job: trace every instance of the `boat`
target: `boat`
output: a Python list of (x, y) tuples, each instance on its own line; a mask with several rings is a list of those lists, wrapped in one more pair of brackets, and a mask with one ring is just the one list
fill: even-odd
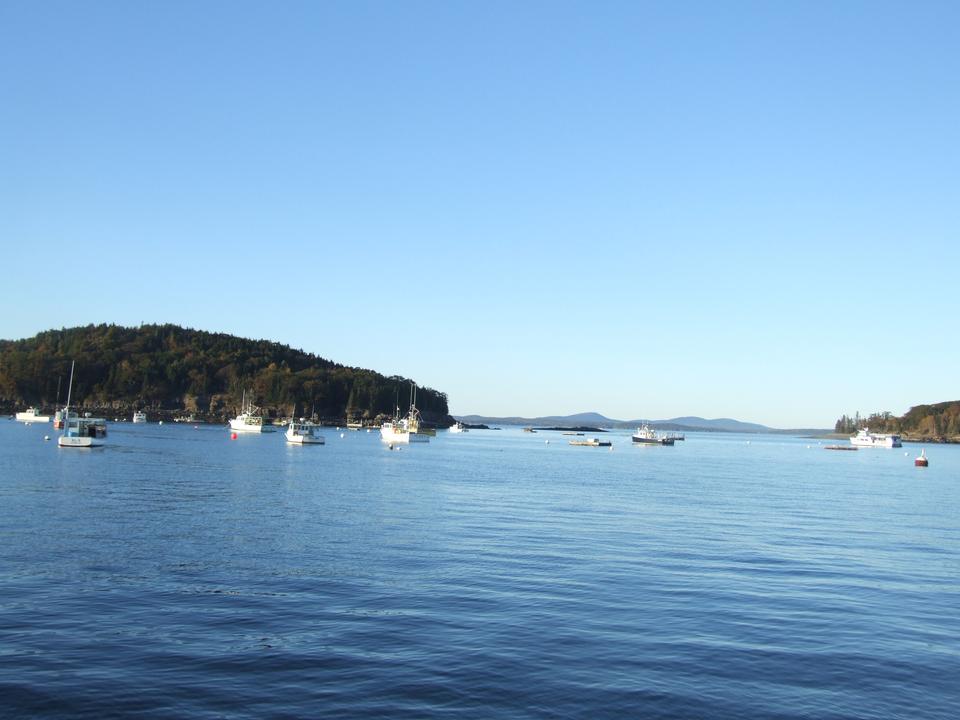
[(295, 444), (325, 444), (325, 440), (323, 436), (319, 434), (320, 426), (303, 418), (297, 420), (291, 419), (285, 432), (286, 441)]
[(48, 415), (41, 415), (36, 407), (30, 407), (25, 411), (16, 413), (15, 417), (17, 421), (24, 422), (32, 422), (45, 423), (50, 421), (51, 417)]
[(147, 423), (147, 418), (146, 413), (142, 411), (137, 411), (133, 413), (132, 420), (133, 423)]
[(632, 441), (637, 444), (654, 445), (673, 446), (675, 441), (673, 437), (660, 434), (655, 431), (647, 424), (643, 424), (632, 436)]
[(605, 447), (611, 447), (613, 442), (609, 441), (601, 440), (598, 437), (585, 440), (570, 440), (569, 444), (575, 446)]
[(62, 408), (55, 411), (53, 422), (53, 427), (56, 429), (62, 429), (64, 425), (64, 416), (65, 412)]
[(187, 423), (192, 424), (198, 422), (193, 413), (192, 413), (187, 416), (180, 416), (174, 417), (174, 423)]
[(421, 419), (419, 410), (415, 407), (416, 389), (415, 383), (411, 383), (411, 402), (407, 417), (400, 418), (398, 406), (393, 420), (383, 423), (380, 429), (381, 440), (391, 445), (399, 443), (429, 442), (430, 435), (435, 435), (435, 431), (431, 432), (425, 428), (421, 428)]
[(459, 433), (468, 432), (469, 430), (462, 422), (458, 421), (447, 429), (451, 433)]
[(229, 424), (231, 429), (236, 432), (258, 433), (275, 432), (274, 426), (268, 423), (265, 423), (259, 408), (246, 401), (246, 394), (244, 390), (242, 402), (242, 410), (236, 418), (231, 419)]
[(347, 430), (359, 430), (363, 428), (363, 424), (362, 421), (356, 421), (349, 418), (346, 423)]
[(862, 428), (855, 435), (850, 438), (850, 443), (855, 446), (862, 447), (873, 447), (894, 448), (901, 447), (901, 437), (896, 434), (891, 434), (871, 433), (868, 428)]
[(89, 412), (83, 416), (70, 416), (69, 409), (72, 392), (72, 383), (75, 363), (71, 363), (71, 372), (67, 403), (63, 411), (63, 432), (58, 439), (58, 447), (86, 448), (104, 446), (107, 432), (105, 419), (90, 417)]

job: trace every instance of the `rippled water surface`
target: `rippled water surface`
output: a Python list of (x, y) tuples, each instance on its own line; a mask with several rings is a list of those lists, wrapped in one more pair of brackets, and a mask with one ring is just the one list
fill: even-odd
[(615, 449), (570, 447), (565, 436), (508, 429), (439, 436), (426, 445), (388, 451), (375, 433), (327, 431), (325, 447), (288, 447), (281, 434), (231, 439), (225, 428), (112, 424), (107, 448), (95, 450), (57, 449), (52, 427), (0, 421), (0, 716), (13, 717), (263, 718), (267, 717), (500, 718), (955, 718), (960, 716), (960, 447), (928, 446), (929, 469), (912, 467), (919, 448), (828, 453), (813, 439), (697, 433), (672, 448), (631, 446), (627, 433), (611, 433)]

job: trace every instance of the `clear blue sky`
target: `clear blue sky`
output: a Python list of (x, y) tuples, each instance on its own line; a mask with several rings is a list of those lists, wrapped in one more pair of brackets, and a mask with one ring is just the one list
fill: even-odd
[(729, 416), (781, 427), (830, 426), (842, 412), (907, 409), (910, 405), (958, 398), (960, 236), (960, 5), (953, 2), (54, 2), (5, 0), (0, 6), (0, 235), (4, 275), (0, 338), (27, 337), (47, 328), (96, 323), (166, 322), (283, 342), (343, 363), (406, 375), (448, 393), (454, 414), (527, 415), (597, 411), (613, 417)]

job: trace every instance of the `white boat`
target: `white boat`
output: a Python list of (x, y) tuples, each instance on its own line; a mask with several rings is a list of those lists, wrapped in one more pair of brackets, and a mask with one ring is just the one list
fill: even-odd
[(325, 444), (325, 440), (323, 436), (319, 434), (320, 426), (314, 423), (307, 421), (303, 418), (298, 421), (292, 419), (285, 432), (286, 442), (297, 444)]
[(400, 419), (398, 407), (393, 420), (383, 424), (380, 429), (381, 439), (391, 445), (399, 443), (429, 442), (429, 436), (435, 435), (435, 431), (431, 431), (425, 428), (421, 428), (421, 419), (419, 411), (415, 405), (415, 397), (416, 385), (411, 382), (411, 401), (410, 408), (406, 417)]
[(72, 361), (70, 382), (67, 403), (63, 411), (63, 432), (58, 439), (58, 446), (80, 448), (98, 447), (104, 445), (107, 432), (105, 419), (90, 417), (88, 413), (82, 417), (78, 415), (72, 417), (69, 412), (69, 407), (71, 398), (74, 364)]
[(851, 437), (850, 441), (852, 445), (860, 447), (877, 447), (890, 448), (901, 447), (901, 437), (896, 434), (891, 434), (871, 433), (868, 427), (858, 430), (857, 434)]
[(107, 432), (105, 419), (86, 416), (79, 416), (67, 414), (63, 433), (58, 439), (58, 446), (63, 447), (98, 447), (104, 445)]
[(675, 440), (672, 436), (668, 436), (657, 433), (647, 424), (643, 424), (632, 436), (632, 441), (638, 444), (671, 446), (674, 445)]
[(48, 415), (40, 415), (36, 407), (30, 407), (25, 411), (16, 413), (16, 420), (22, 422), (30, 422), (45, 423), (50, 421), (51, 417)]
[(142, 411), (137, 411), (133, 413), (132, 420), (133, 423), (147, 423), (147, 418), (146, 413)]
[(458, 421), (447, 429), (451, 433), (458, 433), (467, 432), (470, 430), (464, 426), (462, 422)]
[(274, 432), (275, 428), (268, 423), (265, 423), (259, 408), (250, 403), (246, 403), (246, 396), (244, 391), (242, 404), (243, 410), (236, 418), (230, 420), (230, 428), (236, 432), (259, 433)]

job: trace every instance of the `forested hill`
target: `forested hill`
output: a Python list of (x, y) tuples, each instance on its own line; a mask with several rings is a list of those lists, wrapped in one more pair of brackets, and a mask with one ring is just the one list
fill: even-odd
[(852, 417), (844, 415), (837, 422), (835, 428), (838, 433), (852, 433), (862, 427), (869, 427), (871, 431), (890, 433), (898, 433), (909, 439), (960, 442), (960, 401), (949, 401), (931, 405), (919, 405), (913, 407), (901, 417), (897, 417), (888, 412), (874, 413), (864, 418), (858, 414)]
[[(175, 325), (146, 325), (136, 328), (103, 325), (47, 331), (25, 340), (0, 340), (0, 405), (5, 413), (31, 404), (52, 410), (57, 397), (58, 377), (61, 381), (60, 404), (66, 400), (71, 360), (76, 361), (72, 404), (88, 408), (112, 408), (119, 411), (141, 408), (170, 412), (187, 411), (218, 420), (237, 414), (245, 390), (269, 416), (290, 416), (295, 402), (297, 414), (330, 419), (352, 417), (372, 419), (379, 415), (392, 415), (397, 404), (405, 411), (409, 403), (410, 381), (397, 376), (387, 377), (373, 371), (348, 367), (281, 344), (183, 328)], [(449, 414), (446, 394), (427, 388), (418, 388), (417, 405), (426, 421), (446, 422)]]

